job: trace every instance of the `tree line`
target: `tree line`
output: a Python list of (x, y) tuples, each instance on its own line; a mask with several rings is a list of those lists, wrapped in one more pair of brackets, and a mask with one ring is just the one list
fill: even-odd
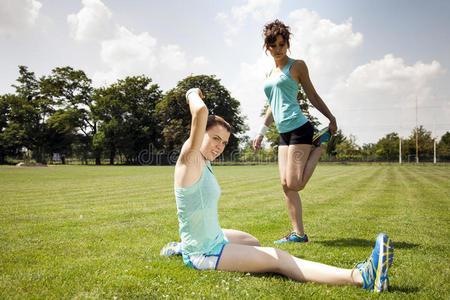
[(93, 88), (91, 79), (81, 70), (76, 70), (69, 66), (54, 68), (49, 75), (38, 78), (25, 66), (19, 66), (19, 76), (15, 85), (15, 93), (0, 95), (0, 163), (6, 163), (8, 157), (20, 159), (31, 159), (39, 163), (47, 163), (56, 153), (64, 164), (66, 158), (75, 157), (85, 163), (93, 159), (97, 165), (105, 159), (114, 164), (118, 157), (128, 164), (139, 164), (140, 154), (147, 149), (152, 149), (153, 153), (166, 154), (180, 148), (189, 135), (190, 121), (190, 113), (185, 101), (185, 91), (194, 86), (201, 88), (211, 114), (221, 115), (229, 122), (233, 130), (225, 156), (237, 149), (239, 144), (239, 135), (247, 129), (240, 111), (240, 105), (214, 75), (190, 76), (180, 81), (176, 86), (165, 93), (148, 77), (143, 75), (127, 77), (105, 87)]
[[(416, 162), (416, 133), (418, 138), (418, 154), (420, 162), (431, 162), (434, 158), (434, 141), (431, 131), (429, 131), (422, 126), (412, 129), (410, 137), (400, 140), (398, 133), (394, 132), (387, 134), (375, 143), (364, 144), (360, 146), (355, 142), (357, 138), (353, 135), (345, 136), (340, 128), (335, 135), (330, 140), (326, 150), (322, 154), (321, 161), (356, 161), (373, 162), (377, 161), (390, 162), (398, 162), (401, 153), (402, 162)], [(252, 141), (248, 139), (243, 149), (242, 160), (251, 161), (268, 161), (276, 159), (278, 144), (278, 133), (275, 126), (270, 126), (267, 137), (268, 149), (263, 150), (258, 154), (254, 153), (252, 147)], [(447, 131), (436, 143), (436, 151), (437, 161), (446, 162), (450, 161), (450, 132)]]
[[(237, 161), (273, 161), (277, 159), (278, 141), (279, 134), (274, 124), (270, 126), (265, 139), (266, 147), (256, 154), (252, 148), (252, 138), (243, 134), (248, 128), (241, 113), (239, 101), (232, 97), (229, 92), (214, 75), (189, 76), (179, 81), (175, 87), (164, 93), (151, 78), (143, 75), (127, 77), (105, 87), (93, 88), (91, 79), (81, 70), (76, 70), (69, 66), (55, 68), (48, 75), (38, 78), (25, 66), (19, 66), (19, 76), (13, 86), (16, 92), (0, 96), (0, 164), (6, 163), (8, 158), (23, 160), (31, 159), (39, 163), (46, 163), (55, 156), (64, 163), (66, 158), (74, 158), (86, 164), (92, 160), (98, 165), (105, 161), (111, 164), (117, 163), (117, 159), (126, 164), (141, 164), (151, 162), (158, 164), (175, 163), (177, 152), (188, 137), (190, 126), (190, 113), (185, 101), (185, 92), (192, 87), (200, 87), (205, 97), (205, 102), (211, 114), (219, 115), (225, 118), (233, 128), (229, 143), (221, 159)], [(393, 131), (372, 144), (357, 145), (355, 135), (346, 136), (340, 129), (329, 143), (327, 151), (323, 153), (322, 160), (355, 161), (398, 161), (400, 137)], [(417, 132), (420, 162), (433, 160), (434, 144), (431, 132), (421, 126), (413, 129), (410, 136), (402, 141), (402, 161), (415, 161)], [(317, 130), (320, 125), (319, 121), (309, 112), (311, 105), (300, 85), (297, 101), (303, 112)], [(450, 161), (450, 132), (446, 132), (437, 143), (438, 160)], [(265, 114), (267, 104), (260, 114)], [(152, 159), (152, 155), (160, 158)]]
[[(347, 137), (340, 131), (334, 136), (334, 140), (331, 140), (326, 156), (331, 157), (335, 156), (337, 160), (346, 161), (399, 161), (400, 151), (402, 162), (416, 162), (416, 137), (417, 135), (418, 153), (419, 161), (424, 162), (429, 162), (433, 161), (434, 153), (434, 140), (431, 132), (421, 125), (416, 128), (413, 128), (408, 138), (401, 139), (398, 133), (394, 132), (387, 134), (375, 143), (371, 143), (360, 146), (355, 143), (355, 136), (351, 135)], [(446, 132), (436, 144), (436, 153), (438, 161), (450, 161), (450, 132)]]

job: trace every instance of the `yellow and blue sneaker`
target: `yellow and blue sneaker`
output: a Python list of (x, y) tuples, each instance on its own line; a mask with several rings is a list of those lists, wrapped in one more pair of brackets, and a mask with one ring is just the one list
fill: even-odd
[(377, 238), (374, 250), (369, 258), (363, 262), (356, 265), (361, 274), (364, 282), (363, 289), (367, 289), (379, 293), (388, 290), (389, 284), (388, 271), (392, 264), (394, 253), (392, 241), (387, 234), (380, 233)]
[(274, 241), (274, 244), (284, 243), (291, 242), (308, 242), (308, 237), (305, 233), (303, 236), (299, 236), (294, 230), (287, 235), (281, 239), (276, 241)]
[(312, 142), (314, 146), (318, 147), (322, 145), (323, 144), (326, 146), (331, 136), (331, 133), (328, 127), (326, 127), (323, 129), (313, 137), (313, 141)]
[(161, 256), (165, 256), (180, 255), (182, 254), (181, 249), (181, 243), (175, 242), (169, 242), (163, 247), (160, 253)]

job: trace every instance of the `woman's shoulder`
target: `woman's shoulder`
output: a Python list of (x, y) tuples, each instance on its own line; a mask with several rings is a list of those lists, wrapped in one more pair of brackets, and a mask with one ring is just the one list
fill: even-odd
[(204, 165), (202, 155), (200, 150), (196, 150), (190, 149), (188, 145), (189, 141), (188, 139), (183, 146), (175, 166), (175, 187), (184, 188), (190, 186), (199, 180), (201, 176), (203, 169)]
[(190, 139), (186, 140), (181, 149), (177, 162), (177, 164), (181, 164), (195, 167), (197, 167), (199, 164), (201, 167), (202, 157), (201, 153), (199, 149), (192, 149), (190, 146)]
[(290, 70), (292, 75), (293, 73), (297, 78), (301, 78), (305, 75), (308, 74), (308, 69), (306, 64), (304, 60), (296, 59), (295, 59), (292, 65)]
[(293, 69), (294, 68), (301, 69), (306, 68), (306, 62), (304, 60), (298, 59), (292, 59), (294, 60), (292, 64)]

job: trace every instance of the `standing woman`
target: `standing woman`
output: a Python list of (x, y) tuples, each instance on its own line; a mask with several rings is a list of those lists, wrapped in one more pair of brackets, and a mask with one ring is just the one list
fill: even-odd
[[(308, 238), (304, 231), (302, 216), (302, 206), (299, 191), (303, 189), (311, 177), (330, 136), (336, 132), (337, 127), (335, 118), (317, 93), (309, 77), (308, 69), (304, 61), (292, 59), (287, 56), (287, 51), (290, 47), (290, 28), (278, 20), (265, 24), (264, 33), (264, 48), (271, 53), (276, 66), (267, 74), (264, 89), (270, 105), (266, 113), (263, 125), (253, 142), (255, 152), (261, 147), (261, 143), (269, 125), (274, 121), (280, 134), (278, 153), (278, 162), (281, 182), (293, 228), (291, 232), (282, 239), (275, 241), (275, 243), (293, 242), (307, 242)], [(314, 130), (311, 124), (303, 115), (297, 100), (299, 85), (300, 83), (312, 105), (330, 120), (329, 126), (314, 136)]]

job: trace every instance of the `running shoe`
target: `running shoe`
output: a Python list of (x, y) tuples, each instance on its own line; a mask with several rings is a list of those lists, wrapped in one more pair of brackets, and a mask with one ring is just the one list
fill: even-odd
[(308, 238), (306, 234), (305, 234), (302, 236), (297, 235), (295, 231), (293, 231), (281, 239), (276, 241), (274, 241), (274, 244), (284, 243), (291, 242), (308, 242)]
[(369, 258), (363, 262), (356, 265), (363, 278), (364, 284), (362, 288), (374, 291), (374, 293), (379, 293), (388, 289), (389, 287), (388, 271), (392, 264), (394, 253), (392, 241), (387, 234), (380, 233), (377, 238), (374, 250)]
[(161, 256), (165, 256), (180, 255), (182, 254), (181, 249), (181, 243), (177, 242), (169, 242), (163, 247), (160, 253)]
[(313, 137), (313, 145), (317, 147), (321, 146), (323, 143), (326, 146), (331, 136), (331, 133), (328, 127), (326, 127), (323, 129), (317, 134)]

